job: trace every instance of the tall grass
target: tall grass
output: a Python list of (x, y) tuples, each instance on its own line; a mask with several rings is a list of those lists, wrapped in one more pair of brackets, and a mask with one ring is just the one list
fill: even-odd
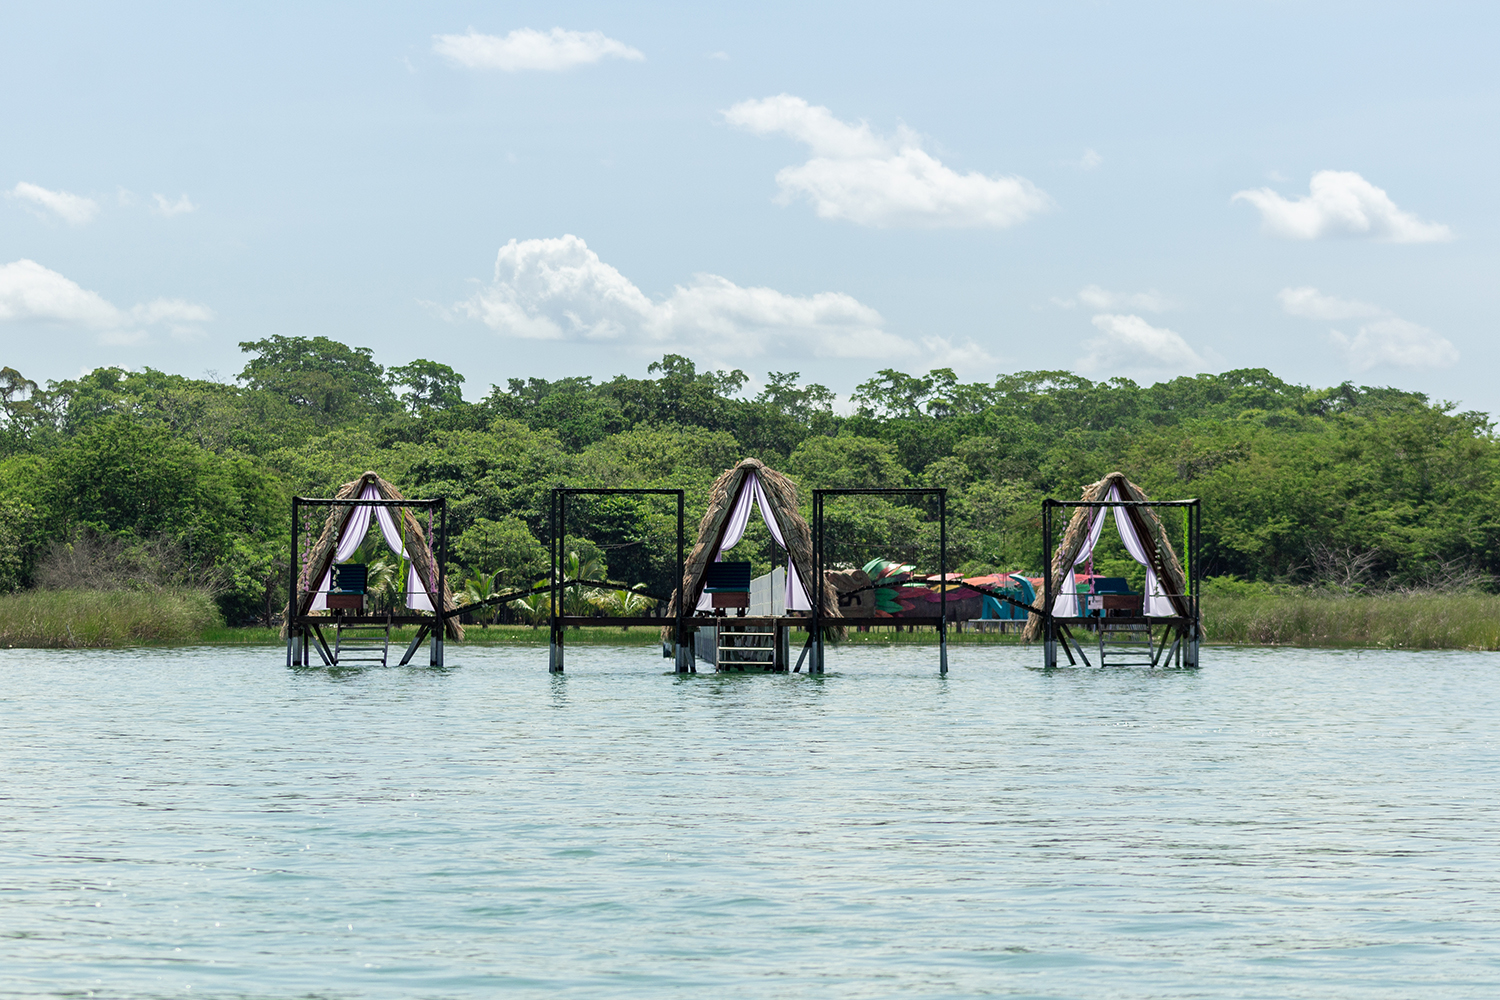
[[(1472, 593), (1347, 596), (1310, 590), (1245, 594), (1204, 594), (1202, 607), (1208, 642), (1225, 644), (1426, 649), (1500, 650), (1500, 596)], [(199, 643), (280, 643), (275, 629), (224, 629), (210, 594), (199, 590), (177, 589), (156, 591), (32, 591), (0, 596), (0, 647), (99, 648), (147, 644)], [(568, 630), (569, 645), (622, 644), (649, 646), (659, 642), (656, 629), (589, 628)], [(546, 645), (548, 630), (517, 626), (496, 626), (489, 629), (470, 628), (469, 637), (474, 645)], [(906, 632), (850, 633), (850, 644), (936, 644), (935, 629)], [(1010, 645), (1017, 636), (949, 632), (950, 643)], [(392, 644), (409, 642), (411, 630), (399, 630)]]
[(1424, 649), (1500, 650), (1500, 596), (1477, 593), (1384, 594), (1348, 596), (1310, 590), (1302, 591), (1233, 595), (1206, 593), (1201, 602), (1208, 642), (1233, 644)]
[(36, 590), (0, 596), (0, 645), (11, 647), (54, 648), (101, 648), (145, 644), (195, 642), (208, 628), (220, 624), (220, 616), (210, 594), (201, 590), (171, 589), (150, 591)]

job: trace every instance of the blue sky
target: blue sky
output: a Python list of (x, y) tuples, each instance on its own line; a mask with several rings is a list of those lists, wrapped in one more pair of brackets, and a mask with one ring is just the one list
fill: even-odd
[(1312, 384), (1394, 384), (1497, 413), (1497, 297), (1497, 15), (1490, 5), (1333, 3), (763, 4), (733, 8), (672, 4), (144, 5), (7, 3), (0, 35), (0, 361), (44, 381), (111, 364), (231, 378), (245, 363), (237, 343), (273, 334), (331, 337), (371, 348), (386, 365), (425, 356), (465, 372), (469, 399), (510, 377), (637, 374), (667, 350), (749, 372), (797, 371), (844, 394), (879, 368), (955, 367), (966, 380), (1040, 367), (1144, 380), (1254, 366)]

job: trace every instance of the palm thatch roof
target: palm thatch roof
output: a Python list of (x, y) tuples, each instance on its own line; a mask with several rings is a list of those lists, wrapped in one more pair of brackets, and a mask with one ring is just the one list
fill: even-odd
[[(335, 505), (330, 508), (322, 533), (308, 550), (297, 588), (302, 597), (294, 613), (289, 598), (287, 622), (295, 615), (309, 615), (315, 590), (328, 572), (341, 537), (355, 509), (355, 505)], [(436, 562), (423, 529), (410, 507), (391, 508), (404, 534), (408, 555), (434, 607), (439, 605), (433, 598), (439, 574)], [(333, 498), (339, 500), (356, 500), (367, 486), (373, 484), (380, 499), (406, 500), (397, 488), (373, 471), (368, 471), (359, 478), (342, 485)], [(464, 636), (463, 626), (456, 617), (447, 617), (445, 621), (446, 637), (460, 641)], [(447, 611), (456, 607), (451, 587), (444, 579), (442, 606)], [(286, 637), (288, 626), (284, 621), (281, 634)]]
[[(1133, 523), (1156, 573), (1178, 614), (1187, 617), (1189, 611), (1185, 598), (1186, 578), (1179, 558), (1152, 507), (1121, 507)], [(1052, 598), (1060, 594), (1065, 577), (1072, 571), (1078, 554), (1088, 537), (1091, 525), (1090, 515), (1096, 508), (1080, 507), (1075, 509), (1063, 538), (1055, 552), (1050, 569)], [(1147, 502), (1149, 497), (1120, 472), (1111, 472), (1102, 479), (1085, 487), (1080, 498), (1091, 503), (1109, 499), (1112, 487), (1118, 486), (1121, 499)], [(1030, 614), (1023, 638), (1027, 643), (1041, 638), (1043, 622), (1040, 616)], [(1047, 611), (1045, 591), (1038, 587), (1033, 607)]]
[[(718, 554), (729, 518), (751, 473), (758, 477), (787, 548), (794, 568), (806, 594), (813, 599), (813, 552), (810, 528), (798, 509), (798, 488), (792, 480), (752, 458), (747, 458), (721, 474), (710, 488), (707, 509), (700, 523), (697, 542), (686, 560), (682, 585), (673, 596), (667, 615), (675, 617), (678, 595), (687, 594), (685, 610), (692, 615), (702, 595), (708, 566)], [(818, 582), (823, 588), (823, 617), (839, 619), (837, 592), (826, 580)]]

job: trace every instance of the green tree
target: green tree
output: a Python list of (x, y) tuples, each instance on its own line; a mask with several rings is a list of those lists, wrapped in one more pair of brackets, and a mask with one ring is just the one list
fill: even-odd
[[(121, 415), (99, 421), (57, 448), (46, 458), (37, 492), (50, 537), (67, 538), (77, 527), (89, 527), (130, 538), (167, 537), (183, 544), (190, 563), (223, 567), (231, 571), (230, 591), (220, 597), (226, 613), (236, 616), (255, 611), (264, 593), (266, 564), (264, 545), (278, 533), (283, 513), (280, 494), (273, 479), (246, 457), (217, 455), (179, 438), (161, 426), (145, 426)], [(255, 570), (247, 576), (239, 559), (256, 554)]]
[(547, 550), (532, 534), (523, 520), (512, 515), (496, 520), (477, 518), (455, 542), (452, 553), (460, 564), (496, 585), (511, 588), (519, 587), (545, 573), (547, 565)]
[(302, 338), (274, 335), (257, 341), (240, 342), (241, 351), (254, 355), (237, 378), (251, 388), (279, 396), (326, 425), (375, 413), (392, 412), (398, 403), (386, 380), (384, 368), (374, 362), (371, 348), (351, 347), (325, 337)]
[(54, 428), (56, 422), (53, 396), (12, 367), (0, 367), (0, 456), (31, 450), (36, 446), (47, 444), (40, 436)]
[(409, 364), (389, 369), (386, 376), (392, 389), (406, 389), (399, 396), (412, 416), (420, 418), (460, 405), (462, 401), (461, 385), (465, 380), (464, 376), (447, 365), (423, 359), (417, 359)]
[(911, 476), (898, 460), (896, 449), (883, 441), (843, 433), (837, 437), (813, 437), (803, 441), (788, 459), (787, 470), (806, 488), (897, 488), (907, 486)]

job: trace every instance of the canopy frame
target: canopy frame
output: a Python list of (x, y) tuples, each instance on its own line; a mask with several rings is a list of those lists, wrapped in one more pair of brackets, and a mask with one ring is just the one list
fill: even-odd
[[(290, 526), (290, 559), (288, 569), (287, 663), (288, 667), (310, 665), (309, 652), (317, 652), (326, 664), (333, 665), (319, 628), (330, 620), (311, 614), (303, 605), (311, 601), (311, 593), (304, 594), (299, 582), (302, 575), (298, 536), (304, 507), (325, 507), (330, 509), (330, 520), (334, 515), (333, 508), (349, 508), (323, 566), (313, 568), (306, 574), (309, 586), (316, 587), (330, 570), (337, 544), (346, 530), (353, 510), (360, 507), (425, 509), (437, 515), (438, 551), (435, 555), (436, 585), (433, 589), (417, 574), (434, 608), (433, 614), (343, 616), (346, 624), (383, 624), (387, 626), (417, 625), (420, 629), (399, 664), (406, 665), (429, 632), (432, 640), (429, 661), (430, 666), (443, 666), (445, 632), (456, 632), (455, 638), (462, 638), (461, 626), (449, 615), (446, 573), (448, 533), (446, 515), (446, 498), (406, 499), (352, 497), (318, 498), (293, 496)], [(368, 473), (353, 483), (363, 483), (370, 477)], [(431, 546), (432, 538), (426, 538), (423, 545)]]
[(1063, 641), (1063, 651), (1070, 663), (1074, 663), (1070, 643), (1089, 665), (1081, 647), (1072, 636), (1069, 625), (1095, 625), (1095, 620), (1083, 615), (1060, 617), (1053, 615), (1054, 511), (1064, 508), (1073, 510), (1084, 508), (1097, 510), (1118, 507), (1128, 510), (1163, 508), (1182, 508), (1187, 519), (1182, 571), (1187, 585), (1185, 594), (1165, 595), (1185, 606), (1175, 615), (1108, 619), (1114, 625), (1163, 625), (1177, 634), (1169, 651), (1164, 636), (1162, 646), (1152, 657), (1152, 666), (1175, 660), (1182, 666), (1193, 669), (1199, 666), (1199, 646), (1202, 638), (1199, 570), (1201, 550), (1201, 501), (1197, 498), (1178, 500), (1148, 500), (1114, 499), (1065, 501), (1046, 497), (1042, 503), (1042, 563), (1045, 568), (1040, 619), (1044, 640), (1044, 664), (1047, 669), (1056, 668), (1058, 641)]
[(924, 488), (834, 488), (813, 490), (813, 544), (814, 578), (819, 582), (813, 602), (813, 625), (810, 640), (813, 647), (811, 673), (823, 674), (825, 665), (823, 618), (825, 614), (823, 581), (825, 577), (824, 540), (824, 515), (826, 498), (846, 496), (936, 497), (938, 502), (939, 544), (940, 614), (935, 619), (903, 616), (901, 624), (936, 626), (939, 634), (939, 675), (945, 677), (948, 671), (947, 634), (946, 499), (948, 489), (939, 487)]
[[(549, 557), (551, 570), (549, 581), (549, 673), (564, 673), (565, 631), (567, 625), (576, 623), (563, 614), (565, 604), (563, 593), (566, 586), (588, 581), (564, 581), (561, 573), (567, 557), (565, 546), (567, 503), (568, 497), (587, 496), (667, 496), (676, 498), (676, 594), (682, 591), (684, 574), (685, 526), (685, 491), (681, 489), (655, 488), (596, 488), (557, 486), (552, 489), (549, 500)], [(676, 673), (694, 673), (692, 639), (686, 632), (682, 603), (678, 600), (673, 621), (673, 651)], [(587, 624), (627, 626), (658, 623), (659, 620), (637, 616), (590, 616)]]

